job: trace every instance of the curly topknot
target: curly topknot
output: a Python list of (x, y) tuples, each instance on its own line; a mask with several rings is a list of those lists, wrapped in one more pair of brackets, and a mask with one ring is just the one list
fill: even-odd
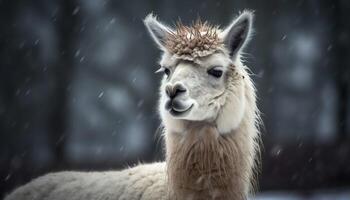
[(199, 57), (203, 57), (211, 54), (223, 48), (223, 43), (218, 34), (221, 30), (216, 26), (211, 25), (206, 22), (202, 22), (201, 20), (198, 20), (190, 26), (183, 25), (181, 22), (177, 22), (176, 29), (168, 34), (165, 40), (165, 46), (170, 52), (170, 53), (174, 54), (180, 58), (188, 60), (192, 60)]

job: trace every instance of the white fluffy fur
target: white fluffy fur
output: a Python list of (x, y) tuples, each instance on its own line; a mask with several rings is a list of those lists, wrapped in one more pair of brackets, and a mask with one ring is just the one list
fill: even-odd
[(120, 171), (94, 172), (65, 172), (53, 173), (40, 177), (21, 187), (5, 198), (5, 200), (142, 200), (167, 199), (165, 172), (165, 163), (154, 163), (150, 164), (140, 165), (133, 168)]
[[(256, 122), (258, 118), (255, 100), (255, 90), (245, 69), (239, 59), (239, 55), (229, 56), (228, 50), (219, 52), (204, 58), (194, 60), (195, 65), (201, 66), (196, 68), (193, 64), (179, 62), (178, 58), (173, 56), (164, 48), (163, 39), (171, 29), (157, 21), (153, 14), (145, 18), (145, 23), (153, 38), (164, 53), (160, 65), (171, 67), (172, 75), (168, 78), (164, 76), (160, 89), (159, 112), (165, 129), (164, 134), (168, 141), (176, 134), (181, 137), (181, 134), (186, 134), (186, 129), (192, 121), (214, 124), (218, 133), (223, 137), (228, 134), (236, 134), (239, 141), (234, 141), (245, 149), (237, 149), (245, 154), (240, 155), (248, 164), (242, 171), (247, 178), (241, 193), (248, 194), (249, 189), (249, 181), (252, 175), (257, 147), (255, 141), (258, 136)], [(138, 166), (120, 171), (98, 172), (63, 172), (48, 174), (38, 178), (17, 189), (5, 198), (5, 200), (111, 200), (136, 200), (171, 199), (168, 182), (167, 177), (167, 166), (163, 163), (152, 163)], [(193, 109), (186, 115), (178, 117), (172, 115), (163, 107), (168, 98), (165, 93), (165, 86), (178, 83), (185, 85), (189, 91), (179, 97), (184, 104), (193, 104)], [(214, 79), (209, 76), (204, 76), (208, 68), (217, 65), (222, 66), (223, 71), (231, 74), (231, 79)], [(236, 33), (231, 31), (237, 23), (246, 19), (251, 23), (252, 13), (245, 12), (220, 33), (224, 41), (227, 36)], [(168, 153), (172, 151), (172, 147), (180, 144), (167, 144), (166, 149)], [(246, 43), (245, 39), (235, 51), (239, 53)], [(250, 32), (251, 24), (248, 24), (248, 37)], [(210, 85), (215, 85), (214, 90)], [(235, 66), (234, 70), (229, 68)]]

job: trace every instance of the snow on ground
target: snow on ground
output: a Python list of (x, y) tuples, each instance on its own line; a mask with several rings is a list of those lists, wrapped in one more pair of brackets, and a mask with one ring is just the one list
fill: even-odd
[(257, 194), (255, 198), (251, 198), (251, 200), (350, 200), (350, 189), (346, 189), (348, 190), (341, 190), (321, 191), (317, 191), (310, 193), (300, 194), (287, 191), (273, 192), (265, 192)]

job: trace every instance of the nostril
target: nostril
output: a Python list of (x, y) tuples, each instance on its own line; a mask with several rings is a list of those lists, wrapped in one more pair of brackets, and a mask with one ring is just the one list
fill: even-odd
[(184, 88), (175, 88), (174, 96), (177, 96), (178, 94), (186, 92), (186, 89)]
[(173, 97), (174, 97), (180, 94), (181, 93), (182, 93), (186, 92), (186, 88), (181, 84), (176, 84), (173, 89)]
[(181, 93), (182, 93), (186, 92), (186, 88), (181, 84), (176, 84), (173, 88), (171, 85), (167, 85), (165, 89), (166, 90), (166, 94), (171, 98), (174, 98)]
[(165, 89), (167, 96), (171, 97), (172, 95), (172, 87), (169, 85), (168, 84), (165, 88)]

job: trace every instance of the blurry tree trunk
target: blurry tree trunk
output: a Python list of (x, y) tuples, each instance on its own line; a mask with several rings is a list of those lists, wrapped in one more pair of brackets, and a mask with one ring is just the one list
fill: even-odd
[(72, 0), (63, 0), (59, 12), (57, 25), (58, 45), (59, 51), (57, 59), (57, 63), (54, 67), (53, 72), (53, 78), (54, 90), (52, 94), (52, 108), (49, 119), (50, 123), (51, 145), (54, 149), (53, 150), (55, 158), (54, 168), (58, 169), (62, 169), (62, 167), (67, 167), (67, 162), (65, 158), (65, 150), (67, 134), (67, 117), (69, 113), (68, 105), (70, 93), (70, 87), (74, 69), (74, 54), (75, 40), (77, 32), (77, 14), (75, 9), (79, 9), (76, 4), (76, 1)]
[(335, 23), (333, 31), (334, 47), (333, 51), (333, 55), (335, 75), (335, 80), (337, 89), (338, 98), (337, 96), (338, 102), (337, 118), (338, 126), (338, 138), (340, 142), (346, 142), (349, 138), (348, 131), (346, 126), (349, 108), (348, 106), (349, 102), (349, 86), (348, 81), (350, 78), (350, 66), (348, 66), (349, 61), (348, 60), (350, 48), (349, 43), (350, 37), (346, 34), (348, 34), (350, 30), (346, 15), (348, 6), (346, 5), (350, 2), (338, 0), (334, 2), (334, 9), (332, 15)]

